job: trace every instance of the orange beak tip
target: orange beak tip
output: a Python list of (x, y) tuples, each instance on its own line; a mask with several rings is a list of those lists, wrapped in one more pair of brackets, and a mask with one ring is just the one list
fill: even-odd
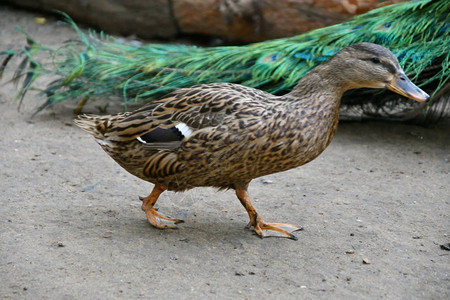
[(430, 100), (430, 96), (425, 92), (413, 83), (404, 75), (403, 76), (399, 76), (393, 79), (387, 86), (388, 89), (411, 99), (419, 102), (426, 103)]
[(425, 103), (429, 102), (430, 98), (430, 97), (427, 93), (423, 92), (423, 94), (414, 94), (404, 95), (407, 96), (409, 98), (410, 98), (419, 102)]

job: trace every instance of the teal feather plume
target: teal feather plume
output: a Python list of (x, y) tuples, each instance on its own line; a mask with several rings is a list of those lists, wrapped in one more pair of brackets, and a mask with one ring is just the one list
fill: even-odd
[[(450, 51), (450, 0), (420, 0), (386, 6), (355, 17), (343, 23), (319, 29), (300, 35), (241, 46), (202, 47), (184, 45), (162, 44), (137, 45), (91, 31), (87, 34), (83, 33), (67, 15), (63, 14), (67, 22), (78, 32), (79, 40), (70, 42), (57, 49), (39, 44), (27, 36), (29, 46), (20, 51), (26, 54), (25, 62), (29, 63), (29, 68), (20, 68), (15, 77), (27, 76), (23, 87), (19, 93), (21, 97), (28, 91), (37, 76), (51, 75), (59, 78), (42, 91), (48, 99), (43, 107), (68, 99), (86, 99), (119, 95), (123, 97), (123, 104), (150, 100), (178, 88), (210, 82), (233, 82), (265, 90), (277, 94), (288, 92), (304, 75), (321, 62), (326, 61), (341, 49), (353, 43), (365, 41), (383, 45), (396, 54), (407, 75), (429, 93), (440, 97), (434, 102), (440, 102), (445, 111), (448, 107)], [(406, 104), (391, 92), (369, 91), (355, 91), (343, 98), (343, 110), (355, 114), (356, 118), (404, 118), (417, 113), (417, 104)], [(33, 55), (38, 52), (46, 52), (54, 59), (51, 64), (37, 63)], [(8, 50), (0, 54), (7, 55), (6, 61), (19, 52)], [(422, 105), (418, 110), (423, 111)]]

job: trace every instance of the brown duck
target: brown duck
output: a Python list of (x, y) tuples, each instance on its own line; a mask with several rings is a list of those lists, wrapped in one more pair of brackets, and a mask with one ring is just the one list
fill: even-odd
[(428, 102), (429, 96), (410, 81), (404, 73), (395, 56), (387, 48), (369, 43), (358, 43), (345, 48), (327, 62), (320, 65), (305, 76), (290, 93), (282, 96), (275, 96), (262, 91), (231, 83), (206, 84), (180, 89), (135, 111), (104, 116), (88, 115), (79, 116), (75, 121), (77, 125), (94, 136), (96, 140), (111, 157), (130, 173), (155, 185), (149, 196), (140, 198), (149, 223), (158, 228), (175, 228), (182, 220), (169, 218), (160, 214), (154, 206), (160, 194), (166, 190), (182, 191), (196, 187), (209, 186), (221, 189), (234, 189), (238, 198), (247, 211), (250, 219), (249, 224), (260, 237), (281, 236), (296, 239), (292, 232), (302, 229), (295, 225), (265, 222), (252, 206), (247, 188), (252, 179), (269, 174), (283, 171), (303, 165), (314, 159), (329, 145), (337, 129), (341, 95), (348, 90), (358, 88), (386, 88), (402, 95), (421, 102)]

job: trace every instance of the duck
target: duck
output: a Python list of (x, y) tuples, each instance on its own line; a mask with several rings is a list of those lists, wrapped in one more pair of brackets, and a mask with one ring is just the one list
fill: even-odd
[(285, 223), (272, 223), (264, 221), (251, 202), (248, 187), (253, 179), (263, 176), (284, 171), (301, 166), (313, 160), (325, 150), (335, 135), (338, 125), (340, 100), (345, 91), (360, 88), (387, 89), (416, 101), (427, 102), (430, 97), (407, 77), (392, 52), (381, 45), (364, 42), (350, 45), (337, 52), (330, 60), (319, 65), (302, 78), (292, 91), (284, 95), (278, 96), (256, 89), (233, 83), (221, 83), (203, 84), (176, 90), (133, 111), (109, 115), (82, 114), (73, 121), (79, 127), (92, 135), (105, 152), (129, 173), (155, 185), (147, 197), (139, 197), (148, 222), (158, 229), (176, 228), (183, 220), (166, 216), (158, 211), (154, 204), (165, 190), (181, 192), (197, 187), (213, 187), (222, 190), (233, 190), (248, 214), (249, 221), (246, 227), (252, 229), (261, 238), (275, 236), (297, 240), (294, 232), (301, 230), (301, 226)]

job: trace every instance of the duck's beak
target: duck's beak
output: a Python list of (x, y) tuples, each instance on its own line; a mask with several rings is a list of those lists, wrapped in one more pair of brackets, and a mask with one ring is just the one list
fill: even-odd
[(419, 102), (429, 102), (430, 96), (410, 81), (408, 77), (403, 73), (399, 73), (390, 81), (386, 84), (386, 88), (392, 91), (409, 98), (415, 100)]

